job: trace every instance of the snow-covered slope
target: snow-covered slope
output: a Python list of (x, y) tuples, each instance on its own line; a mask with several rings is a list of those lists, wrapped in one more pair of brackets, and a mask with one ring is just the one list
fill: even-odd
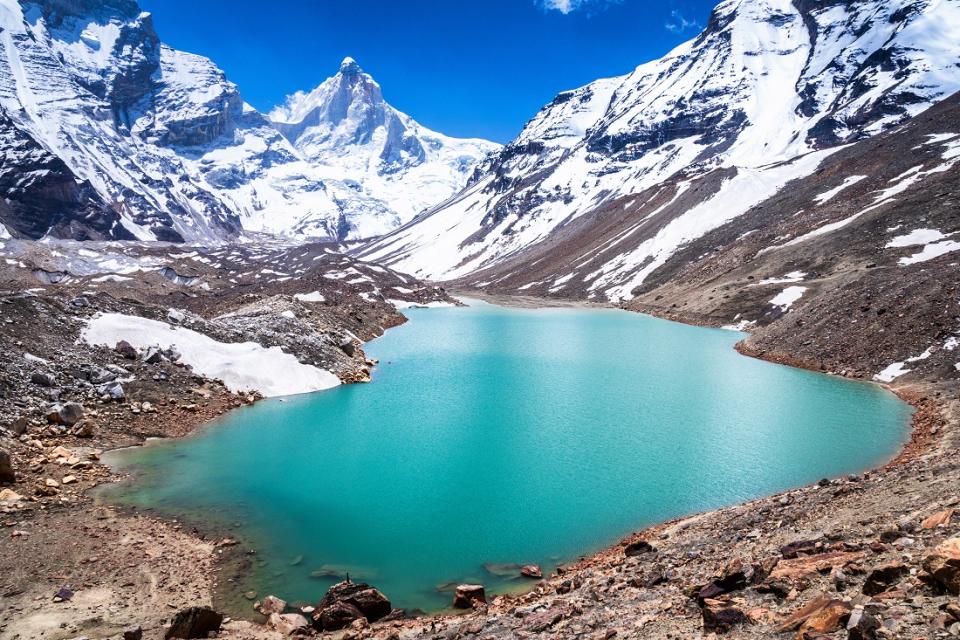
[[(725, 0), (716, 7), (704, 32), (659, 60), (642, 65), (628, 75), (599, 81), (561, 94), (530, 121), (517, 139), (481, 165), (476, 179), (452, 200), (359, 252), (366, 259), (382, 259), (399, 269), (436, 279), (465, 279), (478, 287), (487, 283), (469, 275), (518, 280), (531, 265), (524, 257), (531, 248), (544, 249), (573, 237), (604, 238), (581, 254), (567, 256), (565, 267), (550, 275), (550, 291), (561, 295), (566, 286), (613, 300), (626, 299), (654, 271), (681, 248), (775, 194), (792, 179), (811, 174), (839, 146), (892, 128), (960, 89), (960, 0)], [(510, 264), (510, 271), (501, 274), (496, 266)], [(532, 280), (516, 288), (544, 285)]]
[(500, 145), (479, 139), (455, 139), (429, 130), (385, 102), (379, 85), (351, 58), (345, 58), (337, 74), (309, 92), (299, 92), (288, 97), (285, 104), (274, 109), (268, 116), (328, 183), (339, 186), (341, 206), (356, 210), (365, 210), (366, 236), (380, 235), (408, 221), (418, 213), (448, 198), (463, 187), (475, 165), (490, 153), (500, 149)]
[[(253, 231), (340, 239), (370, 237), (397, 225), (399, 216), (378, 197), (363, 192), (368, 174), (352, 164), (352, 149), (338, 173), (321, 163), (308, 162), (267, 117), (244, 103), (236, 86), (210, 60), (162, 45), (149, 16), (132, 0), (0, 0), (0, 186), (3, 190), (0, 219), (15, 236), (216, 241)], [(443, 175), (447, 190), (430, 189), (432, 174), (426, 169), (415, 206), (434, 205), (463, 184)], [(452, 165), (458, 160), (470, 165), (479, 154), (444, 155), (443, 150), (429, 152)], [(426, 146), (448, 140), (427, 131), (421, 138)]]

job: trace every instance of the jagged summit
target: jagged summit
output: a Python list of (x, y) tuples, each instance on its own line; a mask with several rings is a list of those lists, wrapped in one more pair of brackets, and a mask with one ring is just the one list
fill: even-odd
[(343, 59), (340, 66), (339, 73), (344, 74), (350, 74), (361, 73), (362, 70), (354, 58), (348, 56)]

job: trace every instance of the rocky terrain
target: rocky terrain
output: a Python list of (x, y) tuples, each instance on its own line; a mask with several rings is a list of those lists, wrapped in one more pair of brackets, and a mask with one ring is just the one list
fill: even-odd
[(98, 505), (94, 488), (115, 479), (99, 458), (105, 449), (141, 444), (146, 438), (183, 436), (223, 412), (258, 399), (259, 392), (233, 389), (194, 370), (203, 366), (172, 348), (135, 347), (126, 342), (94, 347), (82, 338), (84, 329), (104, 313), (150, 319), (181, 332), (195, 332), (222, 344), (245, 343), (281, 349), (299, 362), (331, 372), (342, 382), (367, 381), (373, 363), (364, 356), (363, 343), (405, 320), (395, 307), (432, 302), (452, 303), (443, 291), (389, 270), (344, 256), (335, 244), (289, 245), (270, 243), (218, 249), (111, 243), (37, 243), (7, 240), (0, 249), (0, 502), (3, 541), (0, 545), (0, 638), (107, 636), (119, 634), (130, 623), (157, 631), (176, 607), (211, 603), (217, 580), (218, 555), (225, 550), (174, 524)]

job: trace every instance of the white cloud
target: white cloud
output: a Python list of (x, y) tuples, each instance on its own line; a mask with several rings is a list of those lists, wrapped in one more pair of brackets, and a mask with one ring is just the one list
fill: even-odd
[(584, 11), (589, 14), (613, 4), (619, 4), (624, 0), (535, 0), (536, 4), (546, 11), (556, 10), (565, 15), (578, 11)]
[(669, 31), (676, 33), (683, 33), (689, 30), (694, 30), (698, 31), (702, 29), (702, 25), (695, 19), (689, 20), (678, 11), (674, 9), (671, 13), (671, 21), (665, 23), (664, 27)]

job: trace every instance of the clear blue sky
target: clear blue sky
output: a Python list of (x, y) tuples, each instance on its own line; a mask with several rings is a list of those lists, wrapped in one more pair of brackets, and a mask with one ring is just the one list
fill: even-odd
[(482, 137), (505, 143), (518, 133), (525, 122), (560, 91), (577, 87), (597, 78), (623, 74), (697, 34), (707, 20), (716, 0), (268, 0), (139, 0), (143, 9), (152, 12), (160, 38), (173, 47), (211, 57), (240, 88), (246, 101), (264, 112), (282, 101), (284, 96), (297, 90), (309, 90), (336, 72), (343, 57), (351, 56), (381, 84), (386, 100), (428, 127), (450, 135)]

